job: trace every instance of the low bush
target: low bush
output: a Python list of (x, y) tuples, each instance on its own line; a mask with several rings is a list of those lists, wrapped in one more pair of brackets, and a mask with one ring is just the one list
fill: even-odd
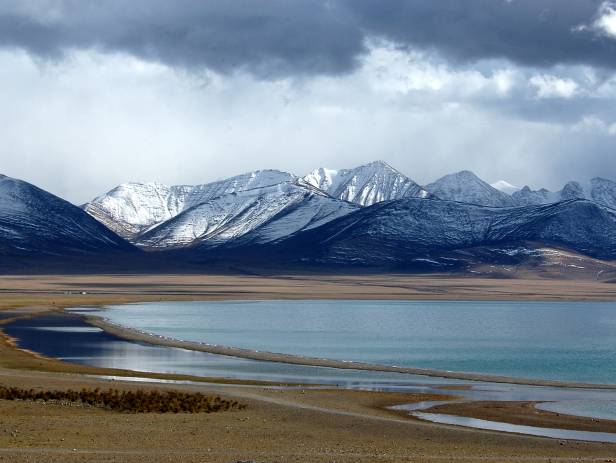
[(64, 390), (38, 391), (39, 390), (0, 387), (0, 400), (24, 400), (52, 402), (68, 402), (88, 405), (121, 412), (132, 413), (209, 413), (237, 409), (244, 409), (246, 406), (234, 401), (226, 400), (216, 396), (208, 396), (201, 393), (191, 393), (176, 391), (123, 391), (115, 389), (101, 390), (100, 389)]

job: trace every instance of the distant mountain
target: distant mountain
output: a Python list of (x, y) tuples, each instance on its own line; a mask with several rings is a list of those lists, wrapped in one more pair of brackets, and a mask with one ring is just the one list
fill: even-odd
[(283, 182), (296, 181), (296, 177), (289, 173), (273, 170), (263, 170), (240, 175), (223, 180), (202, 185), (191, 186), (187, 185), (169, 186), (157, 183), (129, 183), (121, 185), (89, 202), (82, 206), (85, 211), (112, 230), (126, 239), (133, 240), (139, 235), (191, 208), (220, 196), (232, 193), (268, 187)]
[(448, 200), (484, 206), (497, 207), (510, 207), (515, 205), (514, 201), (508, 194), (501, 191), (486, 183), (470, 171), (462, 171), (457, 173), (444, 176), (435, 182), (426, 186), (425, 189), (437, 197), (444, 200)]
[(560, 195), (559, 201), (564, 201), (574, 199), (583, 199), (587, 197), (584, 189), (580, 183), (573, 181), (569, 181), (560, 192), (559, 197)]
[(616, 182), (598, 177), (591, 180), (591, 190), (590, 195), (593, 201), (611, 208), (616, 209)]
[[(327, 271), (343, 266), (406, 270), (471, 271), (492, 272), (496, 264), (508, 272), (507, 266), (532, 261), (535, 268), (584, 270), (589, 278), (610, 271), (615, 265), (597, 259), (616, 260), (616, 182), (595, 177), (587, 186), (571, 181), (560, 191), (522, 189), (509, 195), (466, 171), (449, 175), (423, 188), (381, 161), (341, 171), (318, 169), (304, 178), (273, 170), (258, 171), (203, 185), (167, 186), (155, 183), (123, 184), (80, 208), (23, 181), (0, 176), (0, 271), (12, 268), (67, 271), (82, 268), (86, 262), (91, 268), (124, 271), (200, 271), (205, 269), (318, 268)], [(112, 231), (122, 234), (143, 250), (159, 252), (143, 252)], [(499, 182), (493, 185), (505, 189), (512, 185)]]
[(265, 243), (290, 236), (300, 231), (313, 228), (357, 210), (358, 206), (350, 203), (334, 199), (317, 189), (297, 182), (283, 182), (279, 184), (221, 195), (188, 209), (171, 219), (139, 236), (134, 242), (141, 247), (164, 249), (199, 245), (204, 246), (214, 246), (236, 242), (244, 244), (251, 243)]
[(357, 204), (363, 206), (367, 206), (384, 201), (409, 197), (425, 198), (430, 194), (412, 180), (382, 161), (377, 161), (351, 169), (334, 170), (323, 168), (319, 168), (302, 178), (305, 182), (327, 193), (332, 197)]
[(495, 247), (527, 242), (537, 242), (570, 249), (594, 257), (609, 259), (616, 259), (616, 211), (585, 200), (572, 200), (550, 205), (512, 208), (492, 208), (449, 201), (433, 200), (401, 199), (364, 208), (312, 230), (304, 232), (274, 245), (264, 251), (270, 255), (277, 255), (285, 262), (297, 262), (327, 265), (386, 267), (410, 267), (428, 262), (443, 268), (456, 267), (456, 258), (446, 257), (446, 253), (479, 247)]
[(521, 190), (520, 189), (519, 187), (515, 186), (508, 182), (504, 180), (500, 180), (491, 184), (490, 185), (490, 186), (498, 190), (510, 195), (517, 191)]
[(581, 184), (577, 182), (571, 181), (566, 184), (561, 191), (553, 192), (546, 189), (532, 190), (527, 186), (517, 192), (513, 193), (512, 197), (517, 205), (532, 205), (549, 204), (574, 199), (582, 199), (589, 198)]
[(50, 258), (60, 258), (68, 256), (91, 255), (102, 255), (138, 252), (133, 246), (111, 231), (77, 207), (35, 186), (23, 181), (0, 175), (0, 254), (15, 256), (32, 256), (44, 260)]
[(512, 197), (516, 205), (523, 206), (548, 204), (558, 202), (560, 199), (560, 192), (556, 193), (550, 191), (544, 188), (537, 190), (533, 190), (526, 186), (518, 191), (513, 193)]
[(553, 192), (545, 189), (535, 190), (531, 190), (527, 185), (519, 191), (512, 194), (512, 198), (517, 205), (534, 205), (547, 204), (574, 199), (589, 199), (601, 205), (616, 209), (616, 182), (601, 178), (593, 178), (586, 187), (577, 182), (572, 181), (567, 183), (561, 191)]

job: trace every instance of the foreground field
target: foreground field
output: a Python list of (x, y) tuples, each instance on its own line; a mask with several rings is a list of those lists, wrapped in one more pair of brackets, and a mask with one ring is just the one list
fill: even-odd
[[(438, 426), (409, 420), (383, 410), (384, 405), (437, 398), (418, 395), (385, 394), (331, 390), (320, 391), (249, 389), (227, 386), (180, 386), (182, 390), (198, 390), (240, 399), (248, 405), (245, 410), (211, 414), (124, 414), (86, 407), (0, 401), (0, 459), (7, 461), (56, 462), (144, 462), (148, 461), (227, 462), (250, 460), (262, 462), (485, 461), (546, 461), (556, 457), (565, 461), (605, 461), (615, 454), (616, 446), (540, 439)], [(105, 382), (84, 378), (33, 373), (17, 375), (0, 370), (0, 380), (4, 383), (34, 387), (43, 385), (56, 388), (82, 386), (93, 387)], [(114, 388), (152, 387), (114, 382)], [(163, 390), (171, 386), (155, 386)]]
[[(389, 405), (441, 398), (433, 396), (337, 390), (290, 389), (270, 388), (260, 385), (211, 384), (171, 385), (110, 381), (90, 375), (128, 373), (70, 365), (16, 349), (5, 336), (0, 343), (0, 386), (45, 389), (115, 388), (122, 390), (142, 389), (195, 391), (239, 401), (248, 408), (213, 414), (128, 414), (75, 405), (37, 402), (0, 401), (0, 462), (232, 462), (246, 460), (261, 462), (285, 462), (514, 461), (608, 461), (616, 455), (616, 445), (552, 440), (480, 431), (422, 423), (386, 409)], [(173, 276), (104, 276), (0, 277), (0, 308), (28, 307), (21, 317), (66, 306), (166, 299), (236, 299), (283, 298), (466, 299), (616, 299), (616, 288), (612, 284), (593, 282), (414, 278), (399, 276), (260, 278), (256, 277)], [(545, 413), (545, 421), (533, 414), (534, 425), (556, 425), (554, 416)], [(597, 423), (601, 430), (616, 431), (613, 423)], [(526, 413), (520, 406), (512, 412), (521, 421)], [(471, 414), (484, 417), (487, 412), (474, 409)], [(496, 412), (493, 404), (485, 404), (497, 416)], [(591, 420), (585, 420), (584, 426), (592, 426)], [(456, 394), (452, 389), (442, 394)]]

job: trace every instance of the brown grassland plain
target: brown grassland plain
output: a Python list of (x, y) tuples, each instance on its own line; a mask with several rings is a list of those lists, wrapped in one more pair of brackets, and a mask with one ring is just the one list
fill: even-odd
[[(122, 390), (177, 390), (215, 395), (245, 404), (247, 408), (208, 414), (121, 413), (76, 404), (0, 400), (0, 462), (232, 462), (246, 460), (261, 462), (282, 462), (515, 461), (610, 461), (616, 457), (616, 444), (559, 441), (424, 423), (386, 409), (388, 405), (455, 396), (455, 390), (443, 391), (443, 397), (414, 394), (382, 393), (334, 389), (270, 388), (258, 383), (238, 384), (194, 378), (202, 384), (178, 385), (109, 381), (95, 376), (105, 374), (138, 375), (142, 374), (72, 365), (17, 349), (6, 335), (0, 339), (0, 386), (54, 390), (113, 387)], [(279, 277), (168, 275), (151, 276), (10, 276), (0, 277), (0, 311), (22, 310), (16, 316), (28, 316), (72, 306), (162, 300), (265, 299), (441, 299), (616, 300), (616, 285), (592, 281), (550, 280), (484, 280), (464, 278), (414, 277), (401, 275), (355, 276), (297, 276)], [(616, 432), (616, 423), (566, 418), (537, 411), (525, 403), (502, 404), (485, 403), (450, 412), (530, 424)], [(174, 375), (152, 375), (170, 379)]]

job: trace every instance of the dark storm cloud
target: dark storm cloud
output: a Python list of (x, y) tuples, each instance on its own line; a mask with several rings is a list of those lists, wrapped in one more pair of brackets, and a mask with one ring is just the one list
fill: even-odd
[(43, 3), (50, 11), (26, 9), (17, 4), (12, 8), (0, 6), (0, 45), (23, 48), (36, 55), (53, 58), (61, 57), (68, 49), (97, 48), (104, 51), (123, 52), (145, 59), (185, 68), (207, 67), (224, 73), (239, 69), (245, 69), (260, 76), (292, 74), (339, 74), (354, 68), (356, 59), (364, 49), (362, 33), (348, 17), (347, 11), (330, 2), (310, 0), (270, 0), (266, 1), (190, 0), (177, 1), (157, 0), (110, 0), (104, 1), (67, 0)]
[(366, 39), (386, 39), (399, 45), (434, 50), (457, 62), (473, 61), (488, 58), (504, 58), (524, 65), (549, 66), (560, 63), (577, 63), (612, 69), (616, 67), (616, 40), (599, 35), (590, 30), (574, 30), (580, 26), (593, 24), (602, 3), (598, 0), (419, 0), (397, 1), (375, 0), (265, 0), (261, 1), (197, 0), (170, 1), (162, 0), (108, 0), (104, 1), (66, 0), (27, 2), (6, 0), (0, 7), (0, 45), (25, 49), (36, 55), (51, 59), (61, 57), (69, 50), (94, 47), (107, 51), (125, 52), (138, 57), (188, 69), (205, 67), (226, 73), (243, 68), (261, 77), (291, 75), (339, 74), (352, 71), (366, 50)]
[(596, 18), (601, 6), (609, 3), (598, 0), (419, 0), (402, 2), (370, 0), (347, 0), (368, 34), (384, 37), (402, 45), (406, 44), (436, 50), (457, 61), (471, 61), (489, 58), (505, 58), (519, 64), (537, 66), (577, 63), (612, 68), (616, 67), (616, 40), (598, 35), (588, 27)]

